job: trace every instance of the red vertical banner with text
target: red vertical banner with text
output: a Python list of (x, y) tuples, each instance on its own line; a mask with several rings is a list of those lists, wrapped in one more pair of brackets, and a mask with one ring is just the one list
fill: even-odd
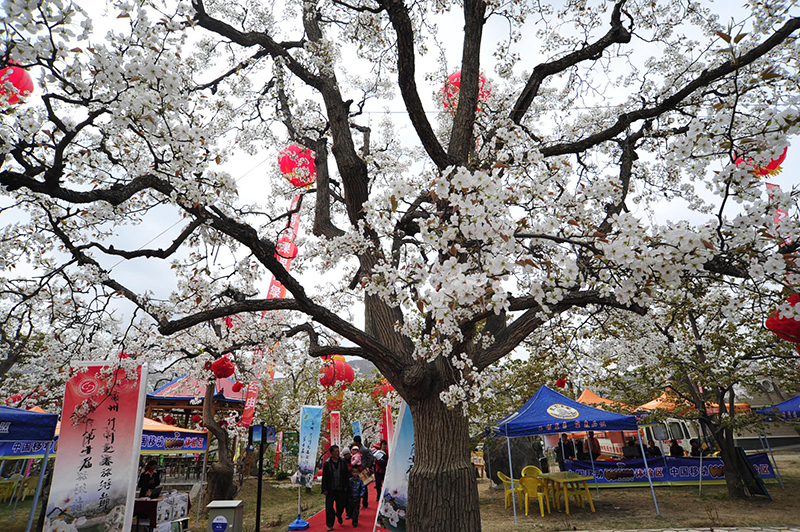
[(255, 411), (259, 390), (259, 386), (257, 382), (252, 382), (248, 385), (245, 402), (245, 406), (242, 417), (242, 423), (245, 427), (249, 427), (252, 423)]
[(341, 447), (341, 419), (339, 411), (331, 411), (330, 414), (330, 440), (331, 445), (335, 445)]
[(392, 410), (391, 406), (387, 404), (384, 410), (384, 422), (386, 426), (387, 436), (387, 442), (393, 441), (394, 433), (394, 426), (392, 414)]
[(63, 407), (57, 457), (54, 468), (44, 530), (89, 530), (126, 531), (131, 529), (143, 422), (147, 374), (147, 366), (139, 366), (126, 371), (97, 362), (73, 368), (74, 376), (67, 381)]

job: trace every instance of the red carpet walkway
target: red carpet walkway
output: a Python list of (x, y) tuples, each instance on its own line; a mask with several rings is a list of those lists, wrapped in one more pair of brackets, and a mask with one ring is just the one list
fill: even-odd
[[(373, 500), (367, 509), (362, 508), (359, 517), (358, 527), (353, 527), (351, 521), (343, 518), (343, 524), (340, 526), (337, 521), (332, 529), (335, 531), (345, 531), (352, 530), (362, 532), (372, 531), (375, 520), (378, 503)], [(310, 524), (308, 532), (323, 532), (327, 530), (325, 519), (325, 511), (323, 510), (305, 520)], [(384, 530), (378, 526), (377, 531)]]

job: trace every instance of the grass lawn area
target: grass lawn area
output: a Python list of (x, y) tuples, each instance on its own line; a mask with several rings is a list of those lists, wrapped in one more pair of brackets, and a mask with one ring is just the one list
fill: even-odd
[(583, 509), (570, 504), (570, 516), (565, 515), (563, 503), (561, 509), (541, 518), (537, 500), (530, 500), (528, 517), (518, 508), (518, 525), (514, 525), (512, 508), (504, 509), (503, 489), (495, 490), (493, 503), (490, 496), (488, 480), (483, 480), (479, 486), (483, 532), (506, 532), (510, 530), (532, 531), (661, 529), (666, 528), (710, 528), (740, 526), (759, 527), (800, 525), (800, 511), (797, 500), (800, 493), (800, 459), (797, 454), (776, 456), (786, 489), (782, 490), (778, 482), (765, 484), (774, 501), (761, 498), (743, 501), (728, 500), (725, 485), (704, 485), (701, 497), (697, 486), (673, 487), (656, 487), (655, 491), (661, 515), (657, 516), (649, 488), (601, 488), (598, 497), (594, 488), (591, 492), (597, 513), (592, 513), (588, 505)]
[[(724, 485), (704, 485), (701, 497), (697, 487), (656, 487), (656, 495), (662, 516), (656, 516), (649, 488), (632, 488), (600, 489), (599, 497), (591, 490), (597, 512), (592, 514), (588, 506), (582, 509), (571, 505), (571, 515), (567, 516), (563, 509), (540, 517), (537, 501), (531, 501), (531, 511), (528, 517), (518, 507), (518, 524), (514, 525), (512, 509), (504, 509), (503, 489), (494, 490), (494, 501), (491, 500), (488, 479), (479, 480), (479, 492), (483, 532), (594, 530), (621, 530), (677, 528), (711, 528), (736, 526), (763, 527), (800, 525), (800, 512), (797, 501), (800, 496), (800, 457), (796, 454), (776, 455), (786, 488), (782, 490), (778, 483), (768, 483), (767, 487), (774, 500), (770, 501), (763, 498), (743, 501), (731, 501), (726, 498), (727, 492)], [(285, 531), (297, 515), (297, 488), (277, 487), (265, 478), (262, 496), (262, 532)], [(31, 503), (31, 498), (18, 504), (12, 522), (9, 503), (0, 503), (0, 531), (5, 532), (23, 532)], [(256, 479), (248, 479), (236, 498), (245, 501), (244, 520), (244, 532), (253, 532), (255, 523)], [(324, 508), (324, 499), (317, 485), (310, 495), (303, 490), (302, 497), (303, 518), (307, 518)], [(190, 529), (205, 532), (208, 528), (207, 513), (202, 511), (199, 526), (195, 529), (196, 501), (192, 503)]]

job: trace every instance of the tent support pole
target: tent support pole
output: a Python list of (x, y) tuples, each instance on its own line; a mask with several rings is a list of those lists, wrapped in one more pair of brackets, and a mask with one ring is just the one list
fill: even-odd
[(776, 475), (780, 483), (782, 489), (786, 490), (785, 489), (779, 470), (772, 451), (771, 446), (768, 440), (766, 433), (764, 431), (763, 436), (765, 441), (776, 473)]
[(484, 469), (486, 473), (489, 480), (489, 489), (490, 493), (491, 501), (494, 502), (494, 492), (491, 469), (490, 460), (490, 452), (489, 454), (491, 432), (487, 428), (486, 435), (485, 456), (486, 456)]
[(640, 445), (642, 456), (644, 463), (645, 469), (650, 487), (652, 496), (654, 503), (656, 511), (657, 516), (660, 516), (660, 513), (656, 498), (647, 460), (645, 451), (641, 436), (637, 429), (637, 435), (639, 435)]
[(599, 495), (599, 487), (596, 475), (595, 467), (593, 457), (592, 447), (591, 440), (589, 440), (589, 454), (592, 467), (592, 476), (593, 476), (596, 489), (596, 493), (598, 497)]
[(49, 442), (45, 449), (45, 453), (43, 459), (38, 481), (31, 508), (26, 527), (25, 532), (31, 532), (36, 508), (37, 507), (43, 484), (45, 473), (47, 467), (50, 451), (50, 446)]
[(508, 454), (509, 466), (509, 476), (511, 480), (511, 485), (512, 505), (514, 513), (514, 518), (515, 526), (517, 523), (517, 516), (515, 500), (516, 491), (515, 490), (515, 480), (513, 477), (513, 471), (511, 454), (510, 439), (507, 434), (507, 426), (506, 429), (506, 434)]
[[(198, 500), (196, 518), (196, 522), (195, 529), (197, 530), (199, 526), (200, 509), (202, 505), (203, 495), (203, 489), (204, 483), (206, 476), (206, 472), (207, 460), (209, 452), (207, 448), (204, 457), (202, 475), (200, 481), (200, 489), (198, 495)], [(207, 443), (207, 447), (211, 446), (209, 441), (209, 443)]]
[[(24, 475), (19, 479), (15, 489), (18, 488), (14, 500), (14, 506), (13, 506), (10, 519), (13, 523), (14, 516), (19, 500), (23, 493), (25, 482), (28, 479)], [(22, 475), (22, 473), (27, 468), (24, 464), (20, 471)], [(31, 464), (33, 459), (32, 458), (27, 461), (29, 466)]]

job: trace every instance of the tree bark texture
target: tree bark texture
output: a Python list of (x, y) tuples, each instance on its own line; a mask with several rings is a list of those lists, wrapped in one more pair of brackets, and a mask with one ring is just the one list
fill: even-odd
[(727, 489), (729, 497), (733, 499), (744, 499), (748, 497), (745, 481), (750, 476), (743, 473), (740, 468), (744, 466), (738, 458), (732, 429), (723, 428), (717, 432), (715, 436), (720, 447), (720, 456), (723, 462)]
[(415, 447), (414, 464), (409, 476), (407, 516), (407, 532), (422, 532), (434, 530), (447, 530), (463, 532), (478, 532), (481, 528), (476, 479), (470, 460), (469, 435), (467, 419), (460, 408), (450, 410), (440, 400), (437, 394), (430, 394), (427, 398), (419, 399), (409, 403), (414, 425), (414, 443)]

